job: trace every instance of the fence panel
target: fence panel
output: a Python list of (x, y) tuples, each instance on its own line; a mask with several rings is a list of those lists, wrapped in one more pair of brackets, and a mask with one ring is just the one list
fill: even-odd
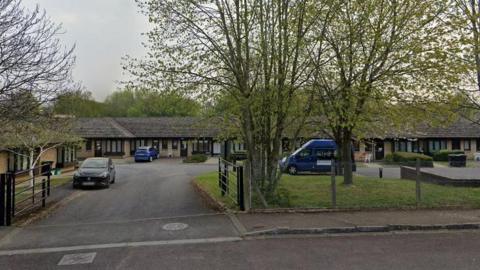
[(0, 226), (10, 226), (14, 218), (27, 214), (39, 207), (45, 207), (47, 198), (50, 194), (51, 166), (50, 164), (45, 164), (29, 170), (19, 172), (2, 174), (0, 177), (0, 193), (2, 196), (0, 200)]

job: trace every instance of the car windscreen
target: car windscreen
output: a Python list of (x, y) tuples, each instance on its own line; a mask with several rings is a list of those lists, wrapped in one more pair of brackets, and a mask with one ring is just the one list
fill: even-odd
[(137, 152), (148, 152), (148, 149), (142, 148), (140, 148), (135, 151)]
[(86, 159), (81, 166), (81, 168), (106, 168), (108, 163), (107, 160), (99, 159)]

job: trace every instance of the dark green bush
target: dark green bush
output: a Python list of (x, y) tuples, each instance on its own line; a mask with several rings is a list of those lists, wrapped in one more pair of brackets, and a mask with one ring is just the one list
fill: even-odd
[(416, 160), (419, 159), (422, 167), (433, 167), (433, 158), (429, 156), (421, 154), (416, 153), (404, 152), (395, 152), (391, 154), (388, 154), (385, 158), (385, 162), (392, 164), (394, 164), (404, 166), (415, 166), (416, 164)]
[(204, 154), (192, 154), (194, 155), (188, 157), (183, 161), (186, 163), (201, 163), (205, 162), (208, 158), (208, 156)]
[(433, 156), (433, 160), (436, 161), (448, 161), (448, 155), (453, 154), (464, 154), (464, 151), (457, 150), (453, 151), (444, 150), (440, 150), (440, 151), (434, 153)]

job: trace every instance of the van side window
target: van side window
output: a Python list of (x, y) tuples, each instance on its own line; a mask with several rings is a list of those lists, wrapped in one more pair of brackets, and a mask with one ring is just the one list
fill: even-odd
[(329, 160), (334, 159), (335, 155), (335, 152), (332, 150), (322, 150), (318, 149), (317, 148), (316, 153), (317, 160)]
[(301, 158), (307, 157), (311, 155), (311, 149), (305, 149), (301, 151), (298, 155), (298, 156), (303, 157)]

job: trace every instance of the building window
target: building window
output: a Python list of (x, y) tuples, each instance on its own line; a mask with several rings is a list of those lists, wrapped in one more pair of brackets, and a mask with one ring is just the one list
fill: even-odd
[(178, 140), (172, 140), (172, 148), (173, 150), (177, 150), (178, 148)]
[(471, 141), (469, 140), (464, 140), (464, 150), (466, 151), (470, 151), (471, 149)]
[(162, 141), (162, 148), (163, 150), (167, 150), (168, 148), (168, 140), (164, 139)]
[(480, 151), (480, 139), (477, 139), (476, 142), (476, 147), (477, 149), (475, 150)]
[(429, 143), (429, 152), (431, 153), (436, 152), (438, 151), (447, 149), (447, 141), (445, 140), (430, 140)]
[(86, 151), (91, 151), (92, 149), (92, 140), (88, 139), (86, 142)]
[(461, 150), (461, 143), (459, 139), (453, 139), (452, 142), (452, 150)]

